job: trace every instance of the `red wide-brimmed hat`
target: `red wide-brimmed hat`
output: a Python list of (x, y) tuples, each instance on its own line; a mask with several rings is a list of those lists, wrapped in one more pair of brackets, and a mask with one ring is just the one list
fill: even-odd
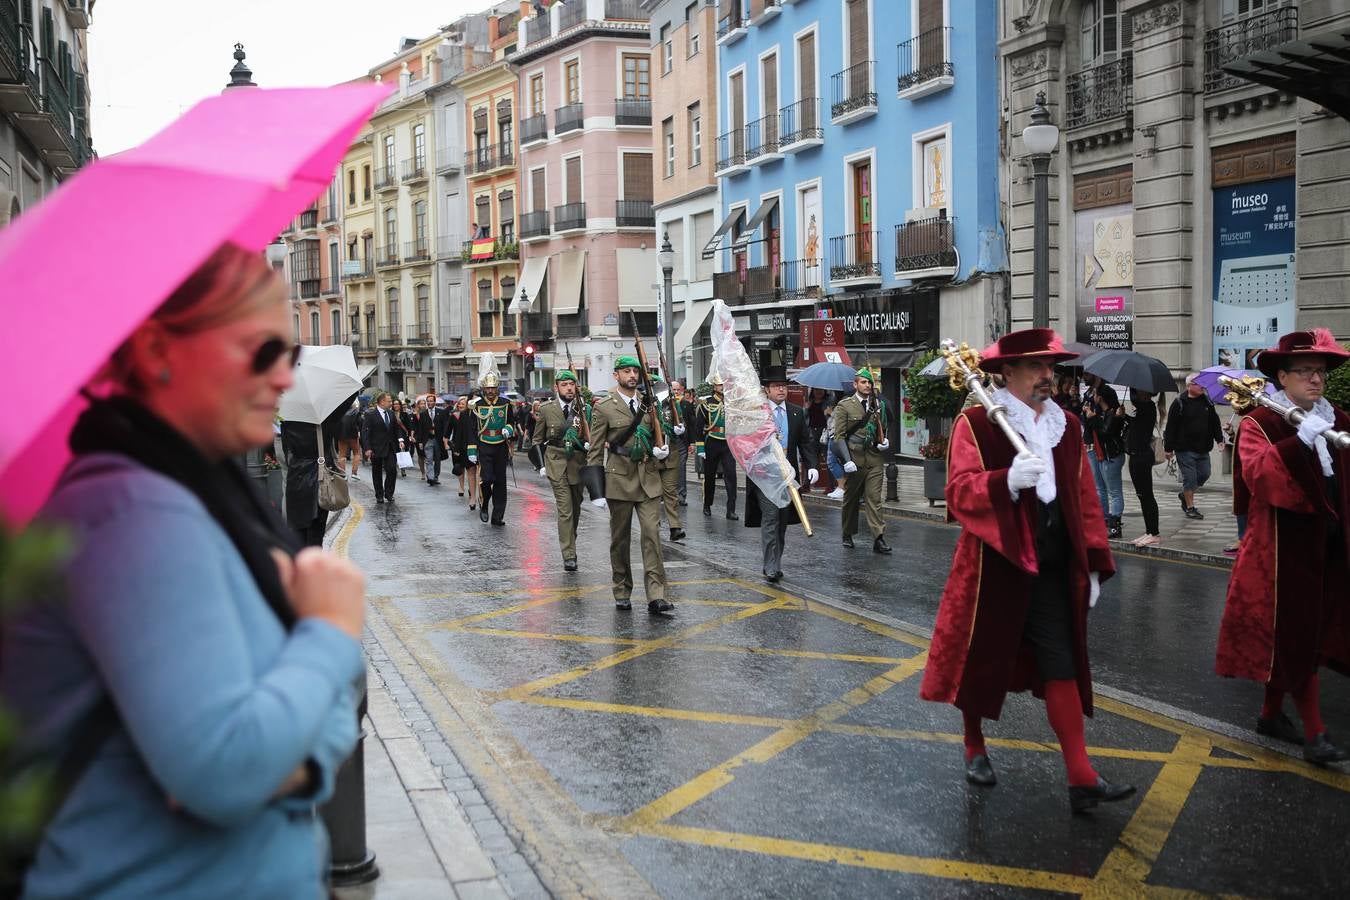
[(1260, 351), (1256, 360), (1257, 368), (1270, 379), (1276, 379), (1277, 373), (1291, 357), (1302, 355), (1319, 355), (1325, 358), (1328, 371), (1334, 369), (1350, 358), (1350, 353), (1336, 342), (1331, 332), (1323, 327), (1310, 330), (1291, 332), (1280, 337), (1275, 347)]
[(983, 370), (992, 373), (998, 373), (1004, 364), (1021, 359), (1038, 359), (1054, 364), (1077, 358), (1078, 354), (1066, 349), (1059, 335), (1051, 328), (1034, 328), (1013, 332), (1005, 335), (982, 352), (980, 366)]

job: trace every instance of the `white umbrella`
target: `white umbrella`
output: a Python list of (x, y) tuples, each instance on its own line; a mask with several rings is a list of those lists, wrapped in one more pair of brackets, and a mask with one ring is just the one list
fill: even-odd
[(287, 421), (320, 424), (342, 404), (361, 389), (362, 384), (351, 347), (343, 345), (303, 346), (296, 366), (294, 385), (281, 396), (279, 410), (281, 417)]

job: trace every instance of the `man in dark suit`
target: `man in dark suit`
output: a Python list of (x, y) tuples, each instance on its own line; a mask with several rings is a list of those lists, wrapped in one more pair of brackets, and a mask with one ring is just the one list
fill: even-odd
[(391, 409), (393, 397), (387, 392), (379, 392), (374, 404), (366, 413), (362, 425), (361, 443), (365, 450), (365, 457), (371, 464), (377, 503), (392, 502), (398, 477), (397, 452), (403, 448), (403, 442), (399, 435), (399, 426)]
[[(806, 469), (807, 483), (814, 484), (819, 478), (817, 446), (810, 438), (805, 411), (799, 406), (787, 402), (787, 380), (785, 367), (766, 367), (760, 378), (769, 400), (771, 417), (776, 427), (779, 442), (794, 473), (794, 480), (799, 481), (802, 467)], [(775, 583), (782, 578), (781, 562), (788, 525), (801, 523), (792, 504), (781, 509), (765, 497), (753, 480), (747, 478), (746, 526), (760, 528), (764, 561), (763, 572), (768, 582)]]
[(451, 417), (440, 399), (432, 393), (427, 395), (425, 409), (419, 413), (415, 428), (415, 439), (423, 450), (426, 462), (427, 483), (431, 486), (438, 486), (442, 461), (448, 457), (447, 430)]

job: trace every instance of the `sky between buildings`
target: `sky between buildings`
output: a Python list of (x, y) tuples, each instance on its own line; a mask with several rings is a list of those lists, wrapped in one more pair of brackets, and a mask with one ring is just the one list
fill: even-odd
[(198, 0), (106, 0), (98, 4), (88, 33), (92, 131), (95, 149), (104, 156), (135, 146), (165, 126), (199, 100), (219, 92), (228, 81), (234, 43), (243, 42), (256, 84), (264, 87), (329, 85), (355, 78), (396, 53), (403, 37), (422, 39), (461, 16), (490, 6), (490, 0), (229, 0), (223, 3)]

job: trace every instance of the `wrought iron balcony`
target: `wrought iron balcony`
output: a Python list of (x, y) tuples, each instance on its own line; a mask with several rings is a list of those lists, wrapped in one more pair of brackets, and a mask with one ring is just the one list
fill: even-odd
[[(779, 287), (779, 268), (767, 264), (758, 266), (749, 266), (743, 270), (734, 266), (732, 271), (714, 273), (713, 282), (714, 296), (731, 305), (754, 304), (775, 301)], [(733, 255), (733, 265), (737, 256)]]
[(1223, 65), (1250, 54), (1271, 50), (1275, 46), (1297, 38), (1299, 20), (1297, 6), (1286, 6), (1246, 17), (1238, 21), (1207, 31), (1205, 38), (1205, 92), (1210, 93), (1250, 85), (1250, 81), (1223, 71)]
[(430, 260), (430, 242), (428, 238), (424, 237), (404, 243), (403, 261), (406, 263), (411, 262), (425, 262)]
[(378, 327), (378, 343), (382, 346), (399, 346), (403, 345), (403, 337), (401, 329), (398, 325)]
[(522, 240), (550, 235), (549, 214), (547, 210), (539, 210), (523, 213), (520, 218), (519, 229), (519, 235)]
[(545, 113), (540, 113), (524, 119), (520, 121), (520, 142), (522, 146), (528, 144), (547, 140), (548, 132), (547, 117)]
[(321, 280), (321, 295), (327, 297), (340, 296), (341, 292), (341, 283), (342, 279), (335, 274)]
[(644, 10), (641, 0), (605, 0), (604, 11), (606, 20), (621, 20), (645, 22), (650, 20), (650, 14)]
[(462, 169), (462, 152), (457, 148), (443, 147), (437, 149), (436, 162), (436, 171), (437, 175), (448, 174), (454, 174)]
[(747, 161), (753, 164), (782, 158), (779, 152), (779, 133), (780, 117), (776, 112), (746, 124), (745, 133), (745, 154)]
[(498, 167), (495, 144), (471, 150), (466, 157), (464, 168), (467, 175), (472, 176), (479, 176)]
[(70, 88), (59, 75), (57, 67), (52, 60), (42, 59), (41, 63), (42, 73), (42, 111), (50, 116), (50, 124), (55, 131), (60, 147), (59, 151), (69, 156), (73, 168), (84, 156), (83, 148), (77, 146), (74, 136), (73, 93)]
[(589, 336), (589, 326), (584, 312), (574, 315), (558, 316), (554, 334), (556, 339), (581, 339)]
[(511, 141), (503, 141), (498, 143), (497, 148), (497, 168), (512, 167), (515, 163), (514, 147)]
[(615, 100), (615, 126), (648, 126), (652, 124), (651, 99), (629, 99), (621, 98)]
[(653, 207), (653, 201), (649, 199), (621, 199), (616, 201), (616, 227), (638, 227), (655, 228), (655, 221)]
[(322, 340), (322, 344), (329, 346), (350, 345), (350, 337), (347, 333), (339, 331), (340, 332), (331, 332), (327, 337)]
[(824, 130), (820, 115), (820, 99), (812, 97), (803, 99), (784, 107), (780, 111), (779, 138), (778, 142), (780, 150), (784, 153), (794, 153), (807, 148), (824, 144)]
[(401, 163), (401, 180), (406, 183), (426, 180), (428, 174), (425, 156), (418, 156), (405, 160)]
[(555, 110), (554, 125), (555, 136), (559, 136), (565, 133), (582, 129), (584, 124), (584, 111), (582, 102), (577, 102), (560, 107)]
[(0, 0), (0, 85), (8, 86), (0, 94), (0, 110), (23, 113), (36, 113), (41, 111), (41, 78), (39, 49), (29, 29), (21, 24), (16, 0)]
[(744, 0), (724, 0), (720, 5), (716, 35), (716, 39), (719, 44), (732, 42), (745, 35), (748, 23), (748, 16), (745, 7)]
[(443, 235), (436, 238), (435, 254), (437, 259), (453, 261), (458, 261), (461, 257), (461, 250), (464, 242), (462, 236)]
[(301, 212), (298, 218), (297, 227), (300, 231), (305, 231), (317, 229), (319, 219), (318, 210), (312, 207)]
[(549, 312), (524, 314), (521, 318), (522, 324), (521, 334), (532, 342), (551, 340), (554, 335), (553, 317)]
[(519, 260), (519, 246), (517, 242), (501, 239), (496, 239), (493, 244), (493, 248), (490, 256), (486, 255), (476, 260), (473, 256), (473, 240), (464, 241), (462, 246), (461, 259), (466, 264), (479, 266), (504, 261)]
[(568, 231), (585, 229), (587, 225), (586, 206), (585, 202), (579, 202), (560, 205), (554, 208), (554, 218), (555, 230), (560, 233)]
[(897, 46), (898, 60), (897, 90), (900, 97), (908, 99), (916, 99), (954, 84), (954, 68), (950, 52), (951, 27), (941, 27), (926, 31)]
[(735, 129), (717, 137), (717, 174), (724, 175), (736, 174), (746, 170), (746, 142), (744, 129)]
[(391, 164), (392, 165), (376, 166), (374, 173), (374, 187), (376, 191), (381, 191), (397, 189), (398, 183), (395, 166)]
[(320, 295), (320, 278), (306, 278), (292, 282), (290, 294), (291, 300), (305, 300), (318, 299)]
[(824, 260), (818, 257), (812, 260), (795, 260), (782, 262), (780, 268), (779, 287), (781, 298), (786, 300), (812, 298), (820, 298), (823, 294)]
[(874, 76), (875, 61), (867, 60), (849, 67), (832, 76), (832, 119), (835, 124), (846, 124), (875, 113), (878, 102)]
[(934, 217), (898, 224), (895, 229), (895, 271), (898, 276), (911, 278), (922, 277), (944, 277), (955, 274), (957, 265), (956, 236), (956, 218)]
[(1065, 128), (1071, 130), (1123, 117), (1132, 118), (1133, 79), (1132, 74), (1132, 56), (1127, 54), (1118, 60), (1069, 75), (1066, 80), (1066, 99)]
[(410, 346), (431, 346), (433, 343), (433, 338), (432, 327), (429, 322), (419, 322), (419, 323), (407, 326), (406, 343)]
[(400, 264), (400, 259), (398, 254), (397, 245), (389, 245), (391, 246), (377, 248), (375, 264), (376, 269), (386, 268), (396, 266)]
[(458, 334), (458, 329), (452, 326), (441, 326), (439, 329), (437, 347), (452, 352), (462, 352), (464, 348), (464, 340), (462, 336)]
[(829, 280), (832, 285), (849, 282), (858, 283), (870, 282), (879, 283), (881, 279), (881, 268), (879, 256), (879, 231), (864, 231), (830, 238), (829, 247)]
[(339, 218), (339, 209), (337, 203), (329, 203), (326, 201), (320, 205), (318, 212), (320, 224), (326, 225), (336, 223)]
[(348, 259), (343, 261), (343, 273), (341, 277), (343, 282), (352, 282), (366, 280), (373, 278), (373, 268), (369, 259)]

